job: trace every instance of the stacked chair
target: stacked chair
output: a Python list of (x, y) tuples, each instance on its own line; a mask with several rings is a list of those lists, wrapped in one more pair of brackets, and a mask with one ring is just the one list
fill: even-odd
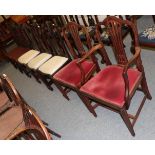
[[(56, 39), (56, 34), (51, 34), (55, 32), (49, 32), (49, 29), (52, 29), (52, 24), (46, 22), (41, 25), (39, 25), (35, 22), (36, 23), (26, 24), (24, 25), (25, 29), (24, 28), (24, 32), (28, 39), (30, 40), (30, 39), (35, 42), (34, 45), (38, 45), (37, 50), (35, 50), (31, 49), (20, 55), (19, 56), (17, 50), (12, 52), (12, 51), (8, 53), (7, 57), (12, 61), (15, 60), (17, 68), (22, 72), (26, 73), (27, 77), (31, 77), (32, 74), (40, 84), (40, 78), (45, 83), (48, 88), (52, 90), (48, 81), (49, 77), (56, 71), (62, 67), (67, 62), (69, 58), (65, 57), (66, 52), (64, 52), (65, 48), (63, 45), (61, 40), (58, 40), (58, 34)], [(15, 59), (11, 56), (13, 55), (18, 55)], [(44, 41), (48, 39), (49, 43)], [(55, 49), (51, 49), (51, 47), (56, 47)], [(49, 34), (50, 36), (52, 38), (49, 38)], [(48, 47), (49, 44), (53, 44), (49, 46)], [(62, 55), (64, 56), (59, 56)]]
[[(55, 32), (56, 29), (49, 21), (44, 24), (43, 23), (40, 27), (41, 32), (40, 33), (41, 35), (36, 38), (40, 38), (40, 40), (41, 40), (48, 51), (51, 51), (52, 54), (43, 53), (39, 55), (27, 64), (27, 66), (28, 70), (32, 70), (31, 71), (38, 81), (41, 79), (45, 84), (48, 88), (52, 90), (51, 83), (52, 85), (52, 81), (51, 78), (55, 72), (65, 65), (69, 60), (67, 53), (65, 51), (65, 47), (61, 47), (63, 46), (60, 39), (57, 38), (55, 38), (59, 36), (55, 36), (57, 31)], [(48, 55), (48, 61), (42, 61), (42, 55)]]
[(1, 90), (0, 95), (1, 98), (0, 103), (0, 139), (18, 139), (33, 140), (37, 139), (48, 140), (52, 139), (46, 127), (34, 110), (28, 105), (17, 91), (11, 82), (6, 75), (2, 75), (0, 81)]
[[(138, 34), (135, 25), (130, 21), (121, 19), (114, 16), (109, 16), (102, 22), (98, 22), (97, 18), (95, 18), (97, 23), (94, 30), (94, 35), (92, 36), (89, 30), (84, 26), (79, 25), (79, 22), (77, 16), (70, 16), (71, 22), (68, 22), (61, 32), (48, 21), (42, 24), (35, 23), (31, 25), (31, 32), (35, 41), (39, 44), (39, 52), (36, 50), (31, 50), (20, 56), (16, 62), (21, 70), (27, 74), (28, 76), (33, 75), (39, 83), (43, 82), (47, 87), (48, 89), (53, 90), (51, 86), (54, 83), (59, 90), (66, 99), (69, 101), (68, 92), (72, 90), (75, 91), (89, 111), (96, 117), (98, 117), (94, 109), (100, 105), (115, 112), (119, 113), (133, 137), (135, 134), (133, 127), (138, 117), (146, 99), (152, 99), (148, 88), (140, 54), (141, 50), (139, 46)], [(144, 97), (138, 110), (136, 115), (127, 114), (127, 110), (129, 109), (132, 98), (137, 90), (144, 92)], [(131, 33), (134, 45), (133, 57), (129, 60), (128, 59), (125, 51), (125, 47), (123, 41), (126, 34), (124, 29)], [(104, 43), (107, 45), (103, 40), (103, 34), (102, 27), (106, 28), (106, 33), (108, 34), (108, 38), (113, 49), (117, 64), (112, 64), (104, 47)], [(101, 71), (96, 56), (98, 52), (106, 66)], [(92, 17), (88, 17), (89, 23), (90, 26), (94, 24)], [(92, 105), (95, 101), (97, 103)], [(83, 37), (80, 37), (82, 33)], [(68, 20), (66, 16), (66, 20)]]

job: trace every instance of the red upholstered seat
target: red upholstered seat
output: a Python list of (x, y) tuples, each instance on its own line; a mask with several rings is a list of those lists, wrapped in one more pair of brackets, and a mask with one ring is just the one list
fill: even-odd
[[(120, 107), (122, 107), (123, 106), (125, 102), (124, 99), (125, 89), (125, 85), (124, 80), (122, 75), (123, 69), (122, 67), (113, 65), (107, 67), (101, 71), (94, 77), (88, 81), (85, 85), (82, 86), (80, 90), (88, 94), (104, 101)], [(128, 71), (129, 87), (130, 93), (131, 93), (134, 87), (139, 80), (140, 80), (141, 74), (137, 69), (129, 69)]]
[[(81, 79), (81, 72), (79, 68), (76, 63), (78, 60), (79, 59), (75, 59), (64, 67), (54, 75), (54, 79), (55, 79), (62, 82), (73, 86), (74, 87), (78, 87), (80, 85)], [(95, 66), (95, 64), (91, 61), (87, 60), (89, 61), (85, 61), (82, 63), (82, 67), (85, 73), (86, 76)]]

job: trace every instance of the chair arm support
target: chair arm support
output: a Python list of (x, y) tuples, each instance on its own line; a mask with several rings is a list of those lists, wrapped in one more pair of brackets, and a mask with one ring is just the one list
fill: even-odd
[(126, 74), (128, 69), (131, 65), (135, 63), (136, 59), (139, 57), (141, 50), (141, 48), (139, 47), (135, 47), (135, 54), (134, 55), (128, 62), (124, 67), (123, 72), (123, 74)]
[(85, 59), (86, 59), (98, 50), (102, 48), (103, 48), (102, 44), (97, 44), (97, 45), (92, 47), (81, 59), (76, 63), (79, 64), (85, 61)]
[(123, 76), (125, 84), (125, 94), (124, 98), (126, 103), (126, 107), (128, 110), (130, 102), (129, 97), (129, 82), (127, 72), (129, 68), (132, 64), (136, 63), (136, 59), (140, 56), (141, 48), (139, 47), (135, 47), (135, 51), (136, 51), (134, 55), (128, 62), (124, 67), (123, 72)]
[(89, 57), (93, 54), (98, 50), (104, 47), (103, 46), (102, 44), (98, 44), (98, 45), (92, 47), (80, 60), (76, 62), (76, 63), (79, 68), (81, 72), (81, 85), (85, 83), (87, 77), (85, 77), (85, 73), (81, 64), (83, 62)]

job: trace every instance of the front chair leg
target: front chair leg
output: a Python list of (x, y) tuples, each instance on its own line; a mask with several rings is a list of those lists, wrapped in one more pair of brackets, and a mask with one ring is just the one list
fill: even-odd
[(141, 83), (141, 85), (142, 89), (147, 98), (151, 100), (152, 98), (151, 94), (150, 94), (146, 80), (145, 76), (144, 75)]
[(82, 95), (78, 92), (77, 93), (78, 95), (83, 102), (87, 108), (94, 116), (95, 117), (97, 117), (97, 115), (94, 109), (91, 104), (91, 103), (88, 98)]
[(54, 82), (55, 85), (66, 99), (69, 100), (70, 100), (68, 96), (67, 95), (66, 91), (63, 89), (61, 85), (60, 85), (56, 82)]
[(125, 109), (121, 109), (120, 114), (123, 120), (130, 132), (132, 136), (135, 136), (135, 133), (132, 125), (129, 118), (126, 110)]

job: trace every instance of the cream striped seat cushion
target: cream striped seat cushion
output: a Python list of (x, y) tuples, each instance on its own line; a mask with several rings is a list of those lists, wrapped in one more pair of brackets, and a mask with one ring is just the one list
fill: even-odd
[(46, 62), (41, 66), (39, 67), (39, 71), (45, 74), (52, 75), (53, 74), (61, 67), (67, 62), (68, 58), (59, 56), (55, 56), (53, 57)]
[(35, 50), (30, 50), (18, 58), (18, 62), (20, 62), (22, 64), (26, 64), (40, 53), (39, 51)]
[(40, 54), (34, 58), (28, 63), (28, 67), (35, 70), (38, 68), (49, 59), (52, 55), (47, 53), (42, 53)]

